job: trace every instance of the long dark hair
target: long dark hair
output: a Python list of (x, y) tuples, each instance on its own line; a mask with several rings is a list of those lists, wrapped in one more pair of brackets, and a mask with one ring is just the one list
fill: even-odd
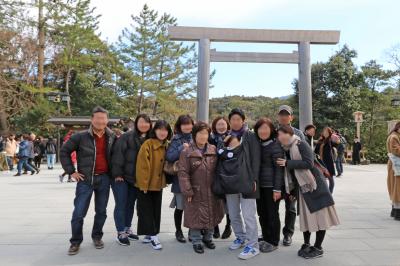
[(185, 114), (187, 115), (180, 115), (177, 120), (174, 126), (174, 133), (177, 134), (182, 134), (181, 126), (183, 125), (192, 124), (192, 126), (194, 126), (194, 122), (192, 118), (189, 114)]
[(137, 125), (138, 125), (138, 123), (141, 118), (145, 120), (146, 122), (150, 124), (150, 128), (149, 129), (147, 133), (146, 131), (146, 138), (149, 137), (150, 133), (152, 129), (152, 123), (150, 117), (146, 114), (139, 114), (136, 118), (134, 122), (135, 131), (139, 133), (140, 135), (144, 133), (145, 132), (140, 132)]
[(154, 126), (151, 131), (149, 137), (155, 139), (157, 139), (156, 132), (154, 132), (158, 129), (165, 129), (168, 131), (168, 135), (166, 140), (170, 140), (171, 139), (173, 134), (172, 129), (168, 122), (164, 120), (158, 120), (154, 125)]
[(400, 121), (396, 123), (394, 127), (390, 132), (389, 135), (390, 135), (395, 132), (398, 132), (400, 128)]

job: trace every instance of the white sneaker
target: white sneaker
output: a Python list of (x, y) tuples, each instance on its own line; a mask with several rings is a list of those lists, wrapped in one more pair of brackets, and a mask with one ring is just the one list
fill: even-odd
[(256, 256), (260, 253), (259, 249), (254, 247), (248, 246), (246, 246), (243, 250), (238, 256), (239, 259), (246, 260), (252, 258)]
[(238, 238), (236, 239), (235, 239), (231, 246), (228, 248), (231, 250), (235, 250), (239, 249), (243, 247), (245, 243), (245, 241)]
[(162, 246), (157, 236), (151, 236), (151, 244), (153, 249), (156, 250), (161, 250), (162, 248)]
[(142, 239), (142, 243), (147, 244), (151, 243), (151, 237), (147, 235), (148, 236), (146, 236)]

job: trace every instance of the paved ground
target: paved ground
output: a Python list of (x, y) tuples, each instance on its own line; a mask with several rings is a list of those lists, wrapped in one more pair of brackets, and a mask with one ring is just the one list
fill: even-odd
[[(272, 254), (263, 254), (248, 261), (241, 261), (236, 258), (237, 252), (228, 251), (229, 241), (216, 240), (217, 249), (213, 251), (206, 250), (206, 254), (200, 255), (194, 253), (190, 244), (179, 244), (174, 240), (173, 211), (167, 207), (171, 196), (167, 188), (164, 194), (163, 213), (160, 238), (164, 247), (163, 251), (155, 251), (140, 242), (136, 242), (128, 247), (119, 246), (115, 241), (115, 232), (112, 214), (114, 203), (111, 195), (108, 212), (109, 218), (106, 223), (104, 240), (106, 247), (102, 250), (94, 250), (90, 240), (90, 230), (93, 219), (93, 207), (86, 218), (84, 233), (85, 239), (82, 245), (80, 254), (72, 257), (66, 255), (69, 244), (70, 230), (70, 221), (75, 184), (69, 183), (59, 184), (57, 176), (61, 171), (59, 165), (54, 171), (44, 170), (38, 175), (14, 177), (9, 173), (0, 173), (0, 265), (149, 265), (209, 265), (319, 265), (400, 265), (400, 223), (388, 217), (390, 206), (386, 191), (386, 174), (384, 165), (372, 165), (368, 166), (346, 166), (344, 178), (336, 179), (335, 199), (342, 224), (328, 232), (324, 245), (325, 257), (311, 261), (296, 257), (296, 253), (302, 242), (302, 235), (297, 230), (292, 248), (282, 247)], [(283, 203), (281, 208), (283, 213)]]

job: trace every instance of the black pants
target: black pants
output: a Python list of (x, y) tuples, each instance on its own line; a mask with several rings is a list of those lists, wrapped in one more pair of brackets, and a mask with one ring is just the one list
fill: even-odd
[(145, 194), (142, 190), (138, 192), (137, 203), (138, 227), (137, 231), (138, 235), (145, 235), (154, 236), (160, 233), (160, 229), (161, 217), (162, 195), (162, 190), (160, 191), (149, 191)]
[(277, 246), (279, 245), (280, 237), (280, 228), (281, 226), (279, 214), (279, 201), (275, 202), (273, 199), (273, 188), (260, 188), (260, 196), (257, 200), (257, 209), (258, 215), (263, 237), (263, 240), (272, 245)]
[(36, 168), (40, 169), (42, 160), (43, 157), (41, 156), (35, 156), (34, 159), (34, 163)]
[(285, 225), (282, 232), (284, 236), (291, 236), (294, 234), (296, 217), (297, 213), (296, 212), (296, 200), (292, 201), (290, 200), (288, 196), (287, 195), (284, 199), (285, 203)]

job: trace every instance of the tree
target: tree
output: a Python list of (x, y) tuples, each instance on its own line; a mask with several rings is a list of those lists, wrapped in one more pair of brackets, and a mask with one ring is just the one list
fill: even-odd
[(120, 37), (116, 47), (121, 60), (124, 64), (132, 73), (132, 78), (130, 76), (131, 86), (126, 86), (125, 95), (131, 97), (137, 95), (137, 112), (140, 113), (146, 108), (145, 103), (151, 107), (150, 110), (154, 117), (162, 113), (166, 115), (174, 115), (183, 111), (179, 100), (187, 99), (192, 97), (196, 87), (195, 83), (196, 79), (197, 57), (194, 50), (196, 45), (186, 46), (182, 43), (173, 42), (169, 39), (167, 30), (169, 26), (176, 25), (176, 19), (168, 14), (163, 14), (160, 18), (157, 12), (145, 5), (138, 16), (132, 16), (133, 23), (129, 29), (125, 28)]
[(376, 125), (379, 121), (385, 121), (383, 117), (376, 117), (379, 113), (380, 109), (384, 106), (387, 101), (385, 95), (381, 93), (384, 89), (390, 85), (390, 79), (395, 76), (396, 73), (393, 71), (383, 69), (382, 65), (377, 64), (376, 60), (371, 60), (361, 67), (363, 79), (363, 82), (361, 90), (361, 105), (365, 114), (365, 118), (367, 126), (369, 130), (367, 140), (367, 145), (371, 146), (375, 135)]

